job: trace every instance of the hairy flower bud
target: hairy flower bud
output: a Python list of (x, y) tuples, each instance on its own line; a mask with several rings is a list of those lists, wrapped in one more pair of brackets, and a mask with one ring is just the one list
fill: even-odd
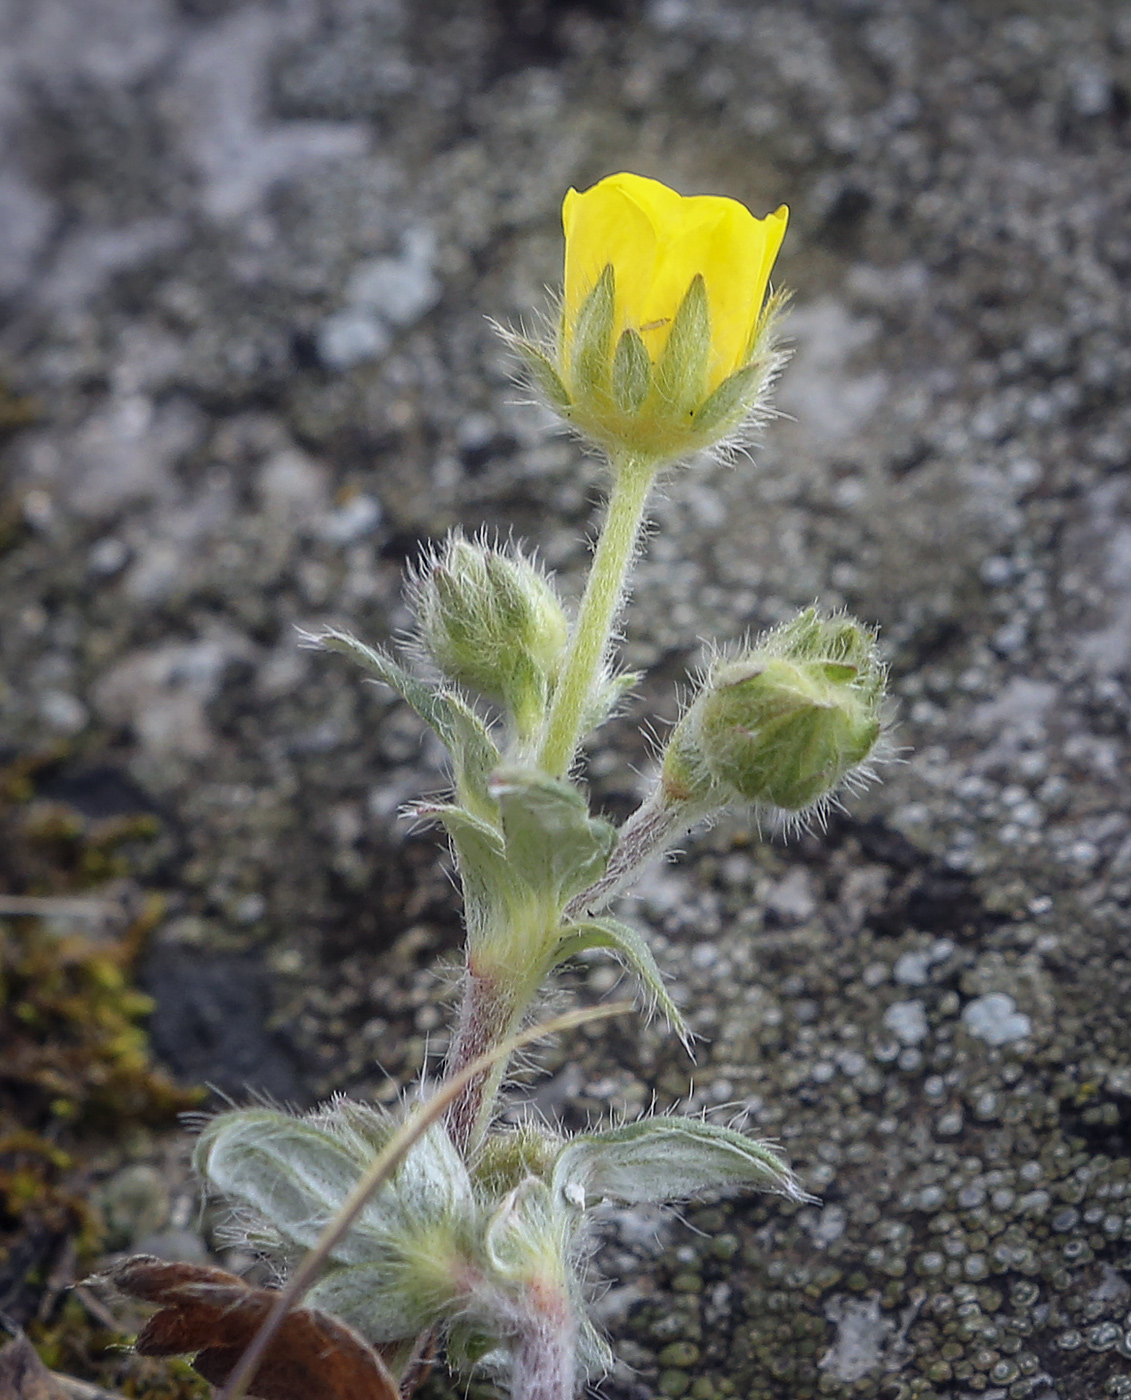
[(532, 734), (541, 720), (565, 652), (569, 625), (563, 608), (547, 577), (517, 550), (500, 550), (456, 532), (449, 537), (440, 553), (424, 567), (413, 591), (420, 640), (425, 650), (448, 677), (503, 703), (513, 716), (520, 736)]
[(787, 624), (763, 636), (754, 647), (736, 658), (720, 660), (713, 666), (698, 697), (678, 725), (664, 757), (662, 783), (665, 801), (707, 811), (740, 801), (797, 813), (819, 804), (866, 764), (880, 738), (886, 673), (878, 657), (873, 632), (846, 616), (824, 617), (811, 608)]

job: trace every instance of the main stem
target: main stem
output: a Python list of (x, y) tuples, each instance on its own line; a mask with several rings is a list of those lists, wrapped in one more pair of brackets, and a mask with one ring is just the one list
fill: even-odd
[[(469, 957), (458, 1020), (445, 1072), (450, 1076), (461, 1072), (473, 1061), (491, 1050), (510, 1034), (525, 1008), (521, 990), (494, 975), (479, 973)], [(506, 1067), (506, 1061), (498, 1061), (469, 1080), (450, 1107), (446, 1119), (449, 1135), (463, 1157), (470, 1157), (478, 1146), (490, 1121), (495, 1097)]]
[(551, 777), (563, 777), (571, 766), (580, 741), (582, 725), (596, 679), (606, 655), (644, 515), (644, 507), (657, 468), (652, 461), (626, 455), (613, 463), (614, 479), (607, 514), (585, 590), (569, 652), (554, 696), (538, 763)]
[[(595, 681), (605, 659), (656, 468), (652, 461), (626, 455), (613, 463), (613, 488), (565, 665), (554, 696), (539, 759), (541, 768), (555, 777), (565, 776), (574, 758)], [(508, 1035), (522, 1016), (537, 986), (518, 985), (514, 979), (477, 968), (470, 957), (458, 1022), (448, 1058), (447, 1071), (454, 1074)], [(495, 1096), (506, 1066), (499, 1063), (470, 1081), (450, 1108), (446, 1121), (451, 1138), (464, 1156), (474, 1153), (491, 1118)]]
[(576, 1324), (571, 1303), (564, 1289), (541, 1281), (529, 1290), (528, 1301), (531, 1305), (514, 1341), (511, 1381), (511, 1400), (573, 1400), (577, 1390)]

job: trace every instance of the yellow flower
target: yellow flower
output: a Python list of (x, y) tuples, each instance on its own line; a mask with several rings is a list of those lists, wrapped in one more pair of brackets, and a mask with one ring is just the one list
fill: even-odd
[(712, 196), (683, 197), (658, 181), (623, 172), (606, 178), (582, 193), (570, 188), (565, 197), (562, 214), (566, 244), (564, 288), (564, 351), (568, 355), (572, 327), (607, 266), (614, 276), (614, 303), (611, 339), (614, 347), (627, 329), (639, 333), (654, 365), (659, 360), (678, 312), (696, 276), (703, 277), (710, 327), (710, 348), (704, 388), (708, 395), (735, 371), (748, 363), (772, 268), (786, 231), (788, 211), (785, 205), (761, 220), (735, 199)]
[(562, 317), (557, 340), (550, 352), (518, 335), (510, 337), (548, 401), (573, 427), (606, 450), (616, 464), (624, 455), (659, 465), (728, 439), (763, 415), (766, 394), (784, 357), (774, 349), (774, 322), (785, 300), (783, 293), (766, 298), (770, 274), (789, 219), (785, 205), (763, 219), (755, 218), (741, 203), (724, 197), (683, 197), (655, 180), (619, 173), (580, 193), (571, 188), (562, 204), (566, 248)]

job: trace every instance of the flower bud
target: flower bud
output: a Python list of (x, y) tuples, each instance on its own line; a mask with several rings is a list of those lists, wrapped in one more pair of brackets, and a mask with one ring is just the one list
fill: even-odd
[(525, 737), (534, 732), (542, 718), (567, 646), (569, 625), (562, 606), (546, 576), (517, 550), (504, 552), (481, 541), (469, 541), (457, 532), (451, 535), (440, 553), (425, 566), (414, 587), (414, 603), (420, 639), (427, 653), (448, 677), (504, 704), (513, 716), (520, 735)]
[(811, 608), (787, 624), (763, 636), (753, 648), (736, 658), (722, 659), (713, 666), (701, 692), (678, 725), (663, 759), (662, 789), (668, 806), (686, 804), (702, 813), (736, 802), (747, 802), (797, 813), (821, 803), (865, 764), (880, 739), (886, 672), (878, 657), (873, 632), (846, 616), (825, 618)]

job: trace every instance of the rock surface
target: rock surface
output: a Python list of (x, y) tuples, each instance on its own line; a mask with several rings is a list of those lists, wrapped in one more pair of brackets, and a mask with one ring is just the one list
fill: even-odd
[[(0, 14), (0, 294), (5, 300), (0, 741), (7, 758), (49, 753), (56, 801), (157, 812), (162, 833), (133, 857), (132, 878), (168, 899), (147, 957), (157, 1045), (182, 1074), (221, 1083), (310, 1098), (342, 1086), (387, 1097), (442, 1046), (442, 965), (457, 945), (456, 909), (433, 841), (397, 829), (398, 804), (442, 784), (442, 758), (405, 713), (338, 663), (297, 649), (295, 629), (333, 621), (379, 641), (403, 626), (402, 565), (455, 521), (528, 535), (576, 593), (601, 472), (510, 389), (508, 357), (486, 321), (536, 317), (559, 274), (561, 192), (621, 167), (794, 214), (778, 275), (796, 294), (781, 408), (753, 462), (688, 469), (670, 481), (637, 579), (626, 653), (651, 679), (592, 753), (593, 788), (608, 812), (627, 813), (648, 760), (640, 723), (674, 715), (674, 692), (701, 643), (769, 625), (816, 597), (880, 624), (894, 675), (901, 761), (826, 832), (772, 845), (735, 819), (692, 841), (680, 866), (655, 873), (635, 905), (703, 1043), (693, 1068), (659, 1026), (602, 1029), (555, 1050), (539, 1102), (571, 1121), (677, 1100), (732, 1115), (781, 1140), (820, 1206), (747, 1199), (690, 1213), (703, 1232), (613, 1216), (600, 1263), (618, 1284), (601, 1305), (622, 1362), (605, 1393), (627, 1397), (980, 1397), (1080, 1400), (1131, 1396), (1131, 816), (1128, 805), (1131, 644), (1131, 10), (1099, 0), (987, 6), (972, 0), (650, 0), (323, 0), (41, 0)], [(576, 980), (583, 995), (609, 989), (608, 968), (593, 963)]]

